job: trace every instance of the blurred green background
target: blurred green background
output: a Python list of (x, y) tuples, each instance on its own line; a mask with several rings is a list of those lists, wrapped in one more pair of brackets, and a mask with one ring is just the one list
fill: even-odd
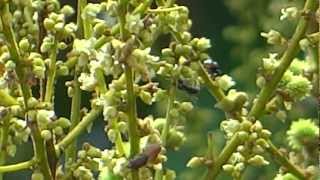
[[(237, 84), (237, 90), (249, 92), (252, 99), (257, 91), (255, 84), (256, 70), (262, 57), (267, 56), (267, 52), (277, 50), (267, 46), (265, 42), (258, 34), (262, 31), (267, 31), (271, 28), (282, 31), (284, 35), (288, 35), (292, 33), (295, 22), (291, 23), (280, 23), (279, 19), (280, 13), (280, 9), (294, 3), (303, 3), (303, 1), (295, 2), (284, 0), (237, 0), (177, 0), (178, 4), (185, 5), (190, 9), (190, 16), (193, 22), (192, 33), (194, 37), (206, 37), (210, 39), (213, 46), (210, 52), (211, 57), (219, 63), (223, 72), (231, 74)], [(174, 152), (170, 151), (167, 166), (172, 169), (176, 170), (177, 174), (178, 180), (188, 180), (199, 178), (204, 172), (204, 168), (196, 169), (192, 169), (186, 168), (186, 163), (192, 156), (205, 154), (206, 148), (206, 135), (208, 131), (213, 131), (215, 136), (215, 143), (217, 154), (224, 145), (224, 138), (219, 128), (219, 124), (223, 119), (223, 113), (214, 109), (215, 102), (206, 89), (202, 88), (201, 92), (197, 95), (191, 97), (183, 92), (178, 92), (178, 99), (183, 100), (192, 101), (196, 108), (188, 117), (186, 128), (186, 132), (187, 140), (184, 146), (178, 151)], [(70, 113), (71, 101), (67, 96), (67, 92), (63, 82), (72, 78), (67, 78), (58, 80), (55, 98), (56, 102), (55, 107), (57, 115), (69, 117)], [(287, 130), (290, 121), (283, 122), (271, 117), (265, 117), (262, 122), (268, 128), (273, 132), (273, 138), (276, 145), (286, 147), (285, 130)], [(101, 119), (95, 122), (91, 134), (82, 134), (80, 143), (86, 141), (100, 148), (107, 148), (111, 146), (106, 140), (104, 130), (104, 121)], [(247, 168), (244, 178), (249, 180), (254, 179), (266, 180), (271, 179), (275, 176), (279, 167), (267, 156), (268, 159), (272, 161), (272, 165), (261, 168)], [(315, 100), (310, 98), (294, 106), (294, 110), (289, 114), (288, 119), (295, 119), (298, 117), (311, 117), (316, 118), (316, 114), (317, 108)], [(32, 155), (31, 143), (18, 147), (16, 157), (8, 162), (12, 163), (30, 159)], [(138, 107), (139, 115), (143, 116), (150, 112), (154, 111), (154, 107), (158, 110), (156, 115), (164, 114), (159, 105), (151, 108), (139, 103)], [(11, 173), (5, 175), (5, 179), (30, 179), (30, 171), (25, 171), (21, 173)], [(89, 107), (88, 99), (89, 95), (84, 93), (83, 98), (83, 106)], [(59, 1), (63, 4), (75, 4), (75, 0)], [(232, 179), (228, 176), (222, 174), (218, 179)]]

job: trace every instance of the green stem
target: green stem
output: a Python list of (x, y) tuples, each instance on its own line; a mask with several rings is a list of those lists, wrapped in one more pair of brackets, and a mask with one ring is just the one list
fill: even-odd
[[(77, 77), (78, 77), (76, 72), (74, 76), (73, 86), (74, 92), (72, 98), (71, 112), (71, 116), (70, 118), (71, 124), (70, 131), (74, 129), (78, 124), (80, 121), (80, 114), (81, 96), (80, 84), (78, 81)], [(76, 159), (77, 145), (77, 139), (73, 139), (75, 140), (66, 148), (65, 157), (66, 167), (67, 169), (71, 167), (69, 165), (73, 163)]]
[[(6, 115), (3, 119), (0, 119), (3, 123), (3, 125), (0, 130), (1, 130), (0, 133), (1, 133), (0, 136), (0, 166), (4, 164), (5, 164), (6, 160), (7, 154), (6, 150), (8, 141), (9, 131), (10, 120), (11, 116), (10, 115)], [(3, 174), (0, 173), (0, 180), (4, 179), (3, 178)]]
[(205, 179), (207, 177), (212, 177), (212, 175), (213, 171), (210, 169), (213, 169), (215, 164), (214, 149), (214, 139), (213, 132), (209, 132), (207, 136), (208, 144), (207, 152), (206, 157), (206, 158), (209, 162), (210, 163), (205, 165), (207, 165), (207, 170), (205, 176), (202, 177), (202, 179)]
[(127, 94), (128, 112), (129, 120), (128, 124), (129, 128), (129, 132), (130, 150), (130, 156), (131, 158), (138, 154), (140, 150), (139, 149), (139, 145), (140, 145), (139, 141), (140, 141), (138, 133), (137, 115), (136, 104), (136, 98), (134, 93), (133, 82), (133, 75), (132, 68), (128, 65), (126, 63), (125, 70), (126, 82), (127, 90)]
[(172, 79), (171, 85), (169, 91), (168, 97), (169, 97), (167, 106), (166, 115), (166, 120), (163, 130), (162, 128), (161, 137), (161, 141), (163, 146), (166, 146), (168, 133), (170, 128), (171, 122), (170, 113), (173, 108), (174, 108), (174, 104), (176, 93), (176, 80), (174, 79)]
[(44, 177), (44, 179), (49, 180), (53, 180), (53, 176), (52, 176), (49, 164), (48, 157), (46, 149), (46, 144), (44, 139), (42, 138), (39, 127), (38, 126), (35, 122), (30, 122), (30, 127), (32, 134), (33, 144), (35, 157), (38, 164), (38, 167), (42, 173)]
[[(129, 62), (125, 62), (125, 68), (124, 68), (126, 80), (127, 96), (127, 100), (128, 108), (127, 106), (128, 120), (128, 132), (129, 136), (130, 150), (129, 157), (132, 158), (140, 152), (140, 138), (138, 132), (137, 111), (136, 102), (136, 98), (134, 90), (134, 81), (133, 76), (134, 78), (132, 67), (127, 63)], [(127, 32), (125, 28), (126, 21), (125, 17), (126, 15), (127, 5), (129, 1), (127, 0), (119, 0), (119, 13), (118, 18), (120, 26), (120, 36), (122, 41), (125, 41), (127, 36)], [(139, 180), (139, 175), (138, 170), (133, 169), (131, 174), (132, 180)]]
[[(275, 71), (272, 76), (272, 79), (266, 83), (266, 84), (262, 89), (249, 114), (249, 116), (256, 118), (257, 118), (262, 115), (263, 112), (265, 108), (266, 103), (267, 103), (274, 92), (277, 86), (283, 75), (291, 63), (296, 54), (297, 54), (299, 46), (299, 42), (304, 36), (308, 26), (308, 20), (309, 18), (302, 16), (300, 19), (294, 34), (293, 35), (291, 40), (290, 40), (287, 48), (280, 60), (280, 63), (278, 67)], [(316, 0), (307, 0), (304, 7), (304, 12), (309, 13), (315, 10), (316, 8), (316, 4), (317, 4)]]
[(238, 134), (236, 133), (230, 140), (219, 155), (218, 157), (214, 163), (212, 171), (208, 171), (206, 178), (206, 179), (210, 180), (211, 179), (215, 179), (221, 170), (223, 165), (227, 162), (230, 157), (235, 151), (238, 146), (238, 145), (242, 143), (240, 139), (239, 138)]
[(57, 41), (55, 38), (54, 43), (54, 44), (50, 53), (50, 62), (49, 66), (48, 77), (46, 87), (45, 97), (44, 101), (50, 103), (53, 99), (54, 86), (56, 74), (56, 67), (57, 49)]
[[(80, 84), (78, 80), (78, 73), (77, 69), (78, 69), (77, 65), (75, 64), (74, 78), (73, 82), (73, 86), (74, 92), (72, 97), (71, 112), (71, 118), (70, 116), (71, 125), (69, 131), (71, 131), (77, 126), (80, 121), (80, 117), (81, 99), (81, 93)], [(66, 149), (65, 154), (65, 165), (68, 172), (70, 168), (73, 163), (74, 163), (76, 159), (77, 145), (77, 138), (75, 138)], [(78, 38), (83, 38), (84, 34), (84, 25), (83, 21), (81, 17), (83, 10), (87, 4), (86, 0), (78, 0), (77, 3), (77, 26), (79, 27), (77, 33)]]
[[(170, 84), (171, 84), (168, 95), (168, 100), (166, 114), (166, 121), (162, 130), (161, 135), (161, 142), (164, 147), (166, 146), (167, 141), (168, 133), (170, 129), (171, 122), (170, 113), (174, 106), (174, 104), (176, 93), (177, 86), (176, 84), (177, 82), (175, 78), (173, 78)], [(155, 175), (155, 180), (162, 180), (163, 176), (163, 170), (156, 170)]]
[(168, 12), (181, 10), (185, 8), (186, 7), (180, 6), (175, 6), (177, 7), (164, 8), (150, 9), (149, 8), (148, 12), (155, 13)]
[(11, 165), (0, 166), (0, 173), (2, 173), (13, 172), (22, 170), (31, 168), (35, 163), (35, 160), (31, 159), (33, 160), (25, 161), (27, 162), (22, 162)]
[(198, 62), (197, 61), (199, 68), (198, 72), (201, 78), (203, 79), (206, 86), (209, 90), (211, 94), (215, 97), (217, 101), (221, 101), (225, 96), (223, 92), (213, 81), (210, 76), (205, 69), (201, 63), (202, 62)]
[(102, 107), (93, 107), (89, 113), (85, 116), (83, 118), (64, 138), (56, 145), (56, 150), (65, 150), (65, 148), (69, 146), (77, 137), (85, 131), (88, 126), (100, 115), (102, 111)]
[(279, 152), (277, 148), (273, 145), (271, 141), (268, 141), (269, 147), (268, 146), (267, 151), (273, 156), (273, 160), (274, 159), (282, 165), (287, 168), (287, 170), (300, 179), (307, 179), (307, 178), (303, 171), (294, 165), (284, 156)]

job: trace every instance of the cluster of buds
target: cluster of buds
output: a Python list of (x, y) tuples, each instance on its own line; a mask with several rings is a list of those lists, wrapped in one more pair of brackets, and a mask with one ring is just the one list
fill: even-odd
[(239, 139), (242, 143), (238, 146), (236, 151), (233, 153), (228, 161), (229, 162), (222, 166), (224, 170), (229, 173), (235, 178), (239, 178), (243, 172), (243, 171), (247, 165), (258, 166), (262, 166), (267, 165), (270, 163), (261, 155), (265, 152), (265, 148), (269, 147), (267, 141), (271, 134), (270, 130), (263, 129), (262, 125), (259, 120), (253, 123), (247, 119), (243, 119), (241, 122), (233, 119), (229, 119), (222, 122), (221, 125), (222, 130), (225, 131), (226, 135), (228, 139), (235, 135), (239, 137)]

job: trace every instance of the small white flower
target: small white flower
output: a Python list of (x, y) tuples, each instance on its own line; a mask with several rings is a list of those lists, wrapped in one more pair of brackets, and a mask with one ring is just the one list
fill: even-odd
[(224, 75), (222, 76), (217, 78), (217, 83), (218, 81), (219, 87), (220, 87), (224, 90), (228, 90), (230, 88), (235, 85), (235, 83), (230, 76), (226, 75)]
[(97, 81), (95, 77), (91, 74), (85, 73), (81, 73), (81, 74), (78, 79), (81, 84), (80, 88), (83, 90), (88, 91), (93, 91), (96, 85)]
[(276, 53), (269, 53), (269, 57), (267, 58), (263, 58), (263, 66), (265, 70), (273, 70), (277, 67), (279, 62), (278, 61), (276, 58), (278, 54)]
[(298, 9), (295, 7), (289, 7), (287, 8), (282, 8), (281, 11), (282, 16), (281, 14), (280, 19), (281, 21), (288, 18), (289, 19), (293, 19), (297, 17), (298, 15)]

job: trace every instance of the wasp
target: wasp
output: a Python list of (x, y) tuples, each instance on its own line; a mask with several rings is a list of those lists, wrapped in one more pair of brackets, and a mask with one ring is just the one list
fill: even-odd
[(128, 167), (129, 168), (134, 169), (138, 169), (145, 165), (149, 162), (151, 162), (155, 161), (158, 155), (161, 151), (161, 146), (158, 144), (150, 144), (145, 147), (142, 153), (137, 155), (133, 158), (129, 160)]

